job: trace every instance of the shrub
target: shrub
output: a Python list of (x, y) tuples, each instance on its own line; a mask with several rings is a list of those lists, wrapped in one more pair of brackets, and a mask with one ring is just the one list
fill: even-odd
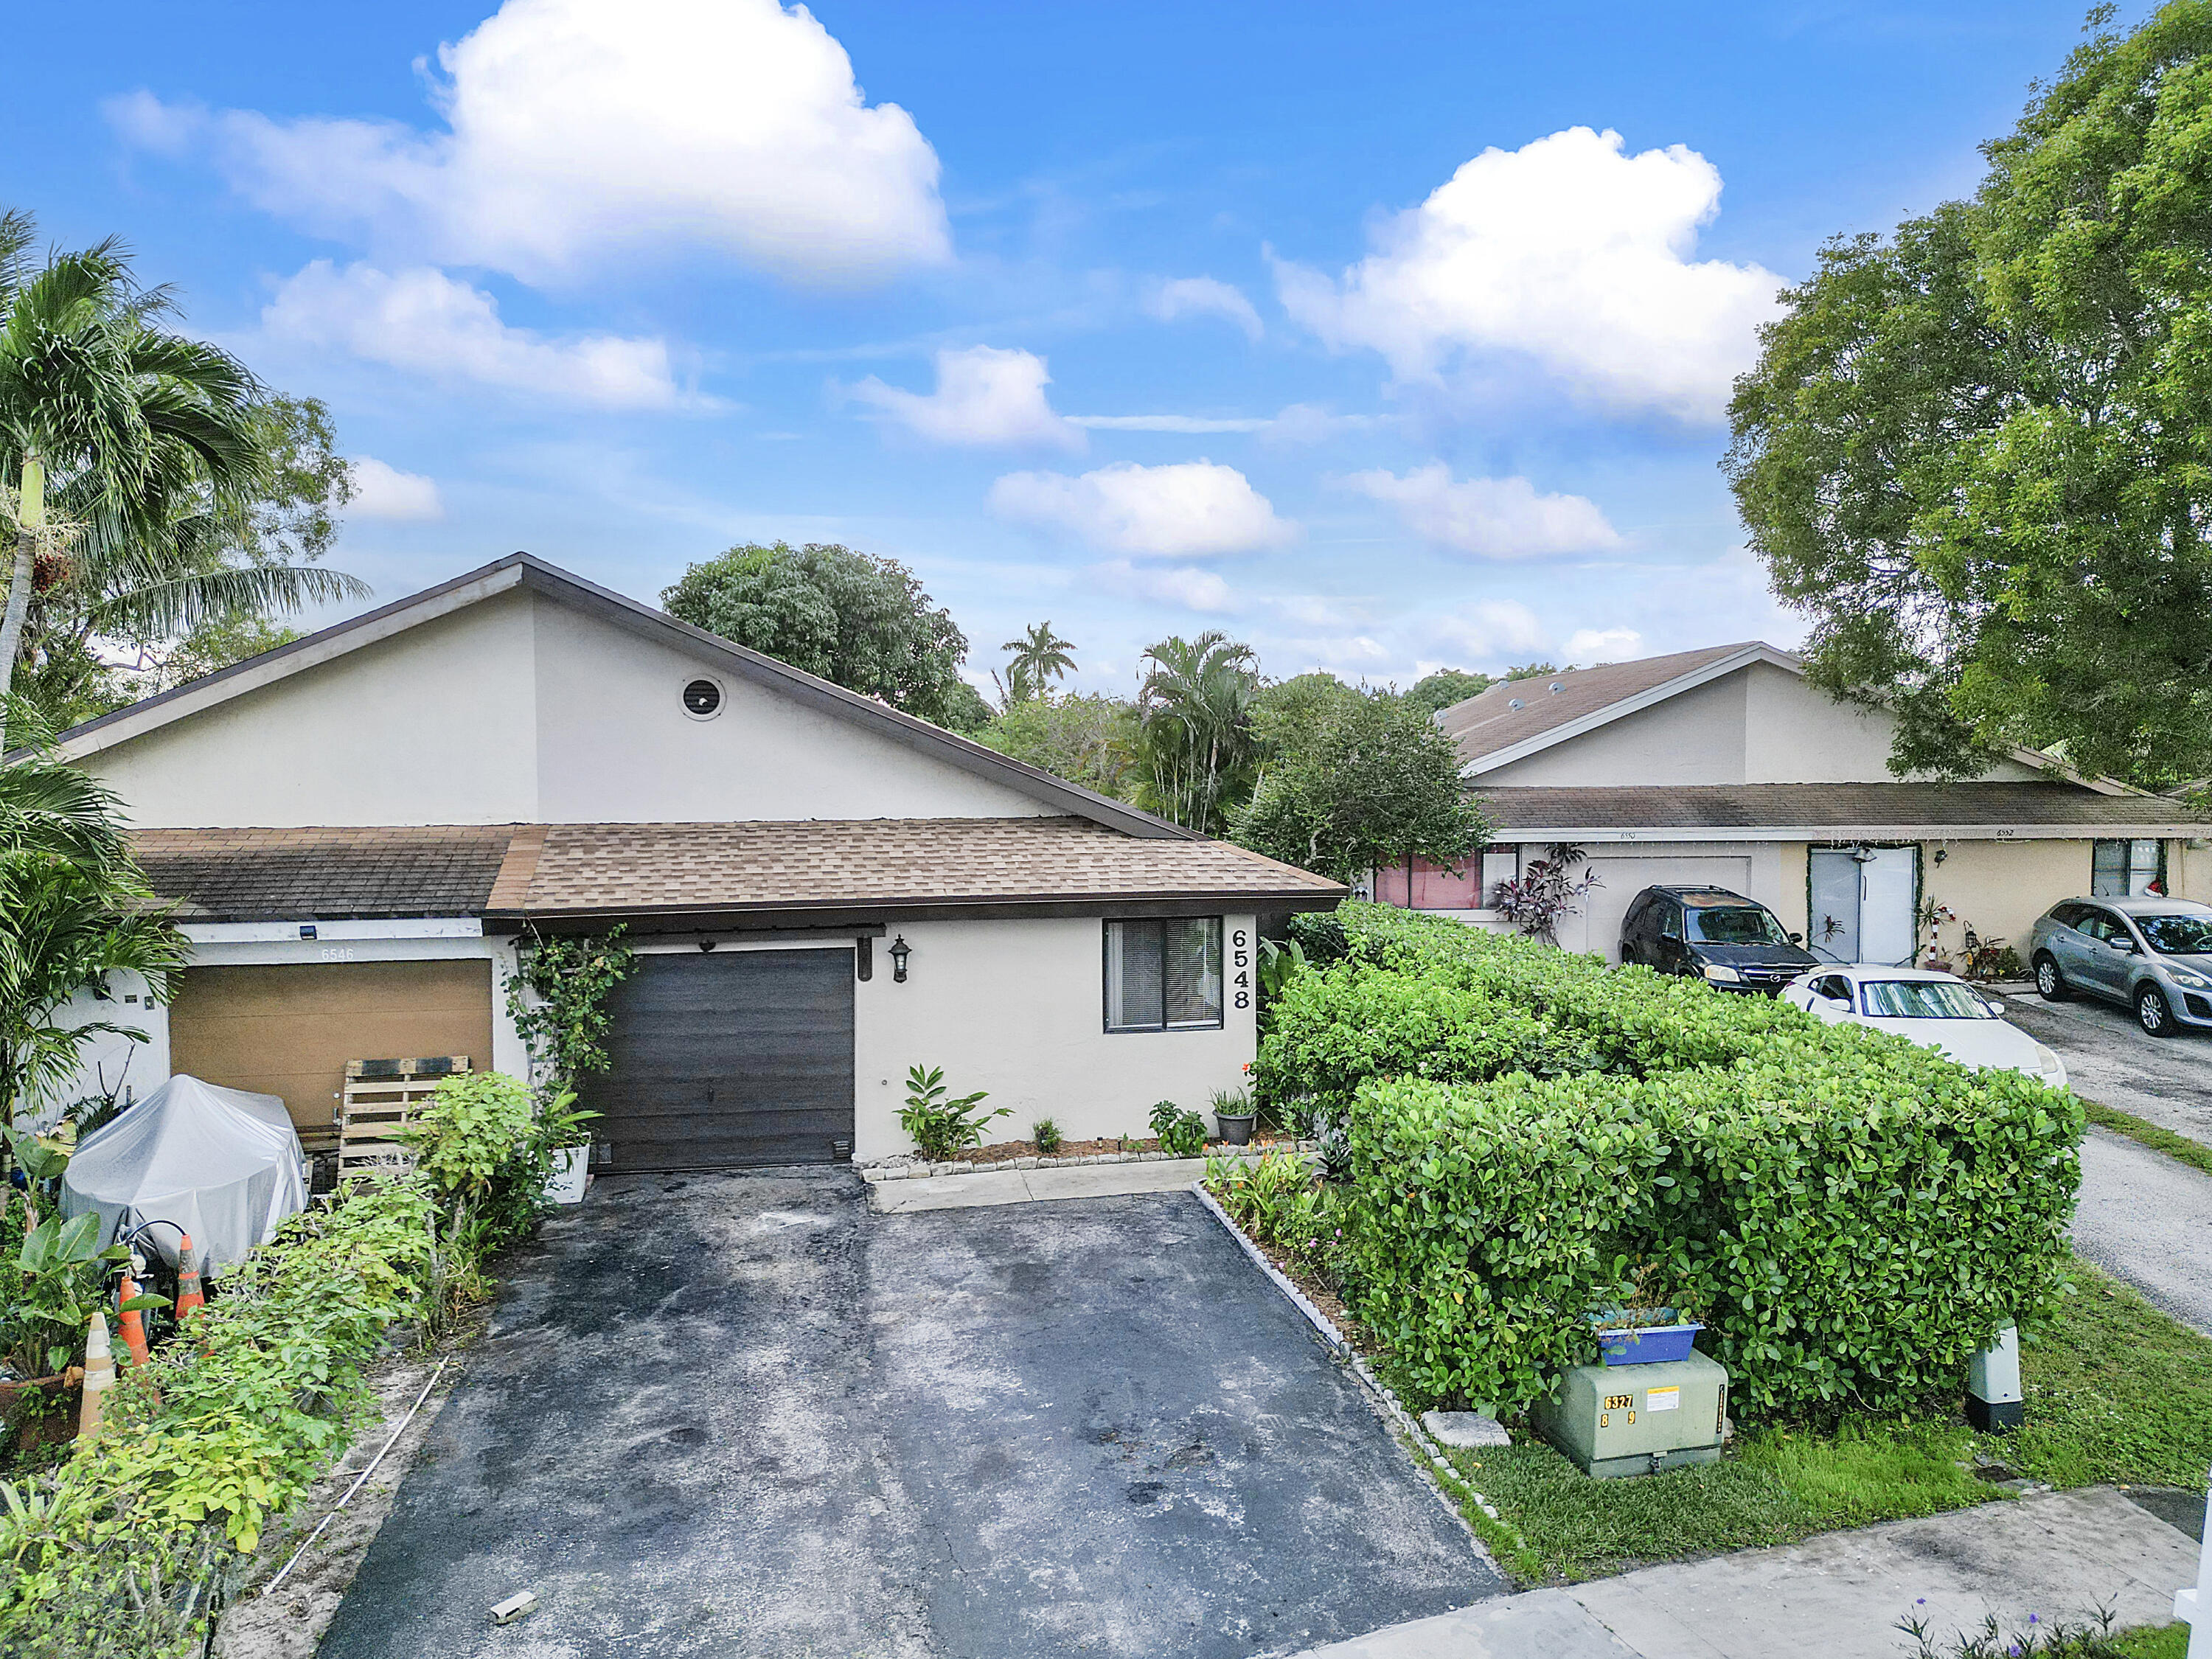
[(564, 1092), (540, 1104), (523, 1082), (495, 1071), (457, 1074), (442, 1079), (416, 1119), (397, 1136), (416, 1151), (417, 1169), (450, 1212), (452, 1233), (465, 1241), (472, 1254), (485, 1255), (529, 1233), (546, 1211), (543, 1188), (554, 1163), (555, 1148), (574, 1142), (580, 1126), (597, 1115), (572, 1109), (574, 1097)]
[(1048, 1117), (1040, 1120), (1032, 1126), (1030, 1137), (1039, 1153), (1045, 1156), (1054, 1156), (1059, 1152), (1062, 1144), (1062, 1133), (1053, 1118)]
[(1197, 1113), (1180, 1108), (1175, 1102), (1163, 1100), (1155, 1105), (1148, 1119), (1163, 1151), (1177, 1158), (1195, 1158), (1203, 1152), (1207, 1138), (1204, 1121)]
[(995, 1118), (1011, 1115), (1011, 1107), (984, 1114), (978, 1109), (988, 1091), (948, 1101), (941, 1068), (916, 1066), (908, 1068), (907, 1103), (900, 1115), (901, 1125), (914, 1139), (922, 1156), (934, 1162), (948, 1158), (957, 1152), (981, 1144), (984, 1127)]
[(343, 1451), (363, 1394), (360, 1373), (389, 1323), (419, 1313), (428, 1262), (431, 1202), (419, 1178), (353, 1194), (336, 1207), (294, 1217), (225, 1284), (225, 1295), (191, 1318), (191, 1340), (173, 1342), (118, 1382), (100, 1434), (51, 1473), (0, 1486), (0, 1652), (44, 1659), (95, 1652), (164, 1658), (200, 1650), (211, 1608), (272, 1517), (289, 1507)]
[(2014, 1073), (1974, 1073), (1898, 1038), (1845, 1028), (1778, 1039), (1763, 1060), (1645, 1079), (1585, 1075), (1453, 1088), (1413, 1081), (1370, 1083), (1350, 1113), (1351, 1235), (1363, 1317), (1432, 1391), (1518, 1408), (1538, 1397), (1553, 1370), (1593, 1357), (1585, 1315), (1616, 1292), (1624, 1258), (1660, 1263), (1677, 1304), (1699, 1310), (1707, 1327), (1699, 1343), (1729, 1368), (1744, 1407), (1792, 1413), (1844, 1404), (1900, 1409), (1956, 1385), (1967, 1356), (2008, 1322), (2032, 1329), (2063, 1291), (2065, 1231), (2079, 1180), (2080, 1103)]
[(1334, 1210), (1330, 1194), (1305, 1159), (1296, 1152), (1272, 1149), (1256, 1159), (1209, 1158), (1205, 1177), (1206, 1188), (1242, 1229), (1256, 1242), (1309, 1265), (1318, 1266), (1335, 1231)]

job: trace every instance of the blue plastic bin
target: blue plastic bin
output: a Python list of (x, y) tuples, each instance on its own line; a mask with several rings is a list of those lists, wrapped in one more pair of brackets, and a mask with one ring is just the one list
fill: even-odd
[(1694, 1335), (1704, 1328), (1700, 1322), (1687, 1322), (1660, 1327), (1609, 1330), (1598, 1333), (1602, 1358), (1607, 1367), (1678, 1361), (1686, 1358), (1692, 1351)]

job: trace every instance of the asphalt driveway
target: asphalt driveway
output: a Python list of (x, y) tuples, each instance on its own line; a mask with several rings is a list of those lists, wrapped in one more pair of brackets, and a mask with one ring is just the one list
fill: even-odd
[(2082, 1095), (2212, 1146), (2212, 1036), (2185, 1030), (2172, 1038), (2153, 1038), (2142, 1031), (2130, 1012), (2112, 1004), (2081, 998), (2051, 1005), (2032, 993), (2006, 994), (2007, 1018), (2059, 1053), (2067, 1066), (2071, 1087)]
[[(512, 1273), (487, 1340), (441, 1418), (324, 1642), (323, 1659), (444, 1659), (449, 1656), (847, 1656), (1244, 1655), (1288, 1652), (1454, 1607), (1505, 1586), (1406, 1462), (1351, 1379), (1188, 1193), (876, 1217), (848, 1174), (768, 1172), (601, 1182)], [(536, 1590), (542, 1610), (512, 1627), (490, 1627), (487, 1607), (520, 1588)]]

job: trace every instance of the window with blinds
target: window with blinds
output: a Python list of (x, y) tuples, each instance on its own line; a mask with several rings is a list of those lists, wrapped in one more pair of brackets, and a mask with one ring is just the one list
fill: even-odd
[(2139, 896), (2166, 892), (2164, 842), (2157, 839), (2097, 840), (2093, 846), (2092, 896), (2102, 897)]
[(1153, 919), (1107, 921), (1104, 939), (1104, 1024), (1108, 1031), (1139, 1031), (1218, 1027), (1224, 1024), (1222, 919), (1213, 917)]

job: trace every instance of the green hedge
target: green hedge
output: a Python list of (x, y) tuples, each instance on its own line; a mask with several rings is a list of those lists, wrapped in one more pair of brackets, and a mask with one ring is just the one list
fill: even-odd
[(1350, 1281), (1356, 1311), (1422, 1388), (1515, 1409), (1537, 1397), (1558, 1367), (1595, 1357), (1585, 1313), (1610, 1297), (1622, 1258), (1660, 1263), (1674, 1293), (1707, 1319), (1700, 1345), (1729, 1366), (1744, 1407), (1793, 1412), (1836, 1401), (1895, 1407), (1958, 1383), (1966, 1356), (2009, 1320), (2032, 1329), (2063, 1289), (2065, 1230), (2078, 1186), (2081, 1105), (2071, 1096), (2012, 1073), (1973, 1072), (1898, 1037), (1822, 1024), (1772, 999), (1735, 995), (1379, 906), (1340, 910), (1344, 960), (1293, 982), (1276, 1004), (1255, 1079), (1270, 1102), (1346, 1105)]
[(392, 1322), (419, 1316), (431, 1265), (432, 1203), (416, 1182), (392, 1182), (291, 1219), (192, 1321), (193, 1329), (118, 1380), (100, 1433), (48, 1474), (0, 1486), (0, 1653), (40, 1659), (97, 1653), (157, 1659), (200, 1650), (213, 1597), (256, 1547), (269, 1520), (296, 1502), (343, 1450), (364, 1396), (361, 1371)]

